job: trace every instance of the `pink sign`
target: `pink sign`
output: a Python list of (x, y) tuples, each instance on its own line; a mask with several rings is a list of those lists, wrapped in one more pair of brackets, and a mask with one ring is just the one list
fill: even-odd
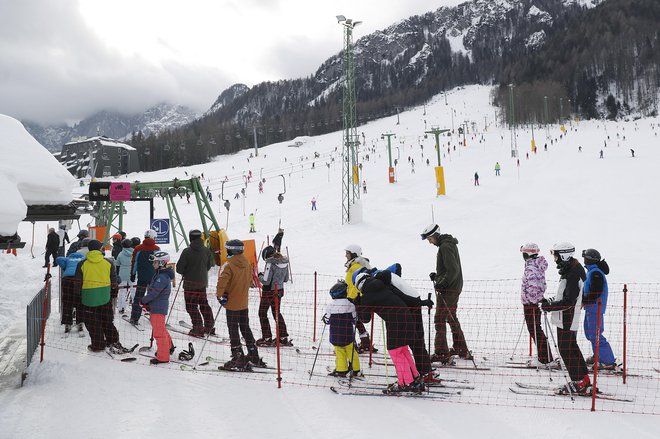
[(114, 182), (110, 184), (110, 201), (130, 201), (131, 197), (131, 192), (130, 183), (126, 182)]

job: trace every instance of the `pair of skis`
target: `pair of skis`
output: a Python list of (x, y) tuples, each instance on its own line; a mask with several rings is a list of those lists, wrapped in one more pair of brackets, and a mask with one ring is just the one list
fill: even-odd
[[(510, 391), (516, 394), (527, 395), (556, 396), (571, 396), (570, 394), (561, 392), (557, 386), (539, 385), (528, 384), (519, 382), (515, 382), (516, 387), (510, 387)], [(634, 399), (619, 397), (613, 394), (602, 392), (598, 392), (595, 398), (605, 400), (623, 402), (634, 402)], [(574, 393), (571, 395), (589, 398), (593, 397), (590, 390), (588, 393)]]

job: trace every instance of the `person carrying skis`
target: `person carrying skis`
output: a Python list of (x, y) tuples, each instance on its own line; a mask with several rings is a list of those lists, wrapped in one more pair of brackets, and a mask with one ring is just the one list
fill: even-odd
[(337, 377), (345, 377), (350, 373), (354, 376), (360, 376), (360, 361), (354, 343), (355, 324), (357, 316), (355, 305), (347, 299), (347, 283), (343, 280), (339, 280), (329, 291), (332, 301), (328, 306), (322, 319), (323, 323), (330, 325), (329, 331), (329, 341), (334, 346), (335, 354), (335, 370), (327, 375)]
[(155, 273), (152, 262), (149, 259), (150, 255), (161, 249), (155, 243), (155, 239), (157, 235), (157, 231), (149, 229), (145, 232), (143, 242), (134, 248), (131, 265), (131, 276), (130, 281), (135, 282), (137, 278), (137, 284), (134, 298), (132, 306), (132, 310), (129, 323), (137, 325), (143, 309), (139, 305), (140, 299), (144, 296), (147, 287), (151, 281)]
[(548, 264), (544, 257), (539, 255), (539, 248), (537, 244), (533, 243), (527, 243), (520, 247), (520, 251), (525, 262), (524, 273), (523, 272), (521, 291), (521, 300), (523, 307), (525, 321), (530, 337), (534, 340), (537, 347), (537, 360), (530, 360), (526, 363), (531, 367), (559, 368), (558, 362), (553, 361), (553, 357), (548, 345), (546, 336), (541, 326), (541, 312), (538, 304), (543, 298), (546, 288), (546, 284), (545, 271), (547, 270)]
[(61, 281), (62, 296), (61, 294), (62, 305), (61, 324), (65, 326), (64, 333), (69, 333), (73, 322), (74, 310), (75, 312), (75, 323), (79, 332), (83, 332), (83, 319), (80, 300), (80, 295), (76, 293), (79, 288), (75, 288), (77, 283), (75, 276), (77, 267), (79, 263), (85, 260), (87, 252), (88, 238), (81, 243), (79, 250), (66, 257), (60, 255), (57, 259), (57, 264), (63, 271)]
[(425, 388), (409, 349), (409, 344), (413, 343), (414, 325), (413, 318), (406, 304), (385, 285), (381, 280), (374, 278), (364, 270), (354, 275), (353, 280), (356, 288), (362, 293), (357, 300), (357, 310), (360, 321), (369, 322), (373, 313), (378, 314), (385, 323), (387, 334), (387, 347), (388, 353), (394, 365), (397, 375), (397, 383), (393, 383), (383, 392), (387, 394), (393, 394), (401, 392), (412, 392), (421, 393)]
[[(605, 370), (616, 370), (617, 367), (615, 357), (609, 343), (603, 334), (604, 324), (604, 315), (607, 307), (608, 291), (608, 286), (606, 276), (609, 272), (609, 266), (597, 250), (591, 248), (582, 251), (582, 255), (585, 266), (587, 270), (586, 277), (583, 288), (583, 295), (582, 304), (585, 311), (584, 330), (585, 337), (591, 342), (593, 354), (596, 350), (597, 325), (600, 320), (599, 347), (599, 363), (598, 368)], [(585, 360), (588, 365), (594, 365), (594, 355)], [(601, 312), (599, 316), (598, 312), (598, 300), (601, 299)]]
[(204, 244), (201, 231), (196, 229), (189, 232), (190, 245), (181, 254), (176, 266), (176, 270), (183, 278), (184, 297), (186, 310), (191, 318), (192, 328), (188, 334), (195, 337), (202, 337), (206, 334), (215, 335), (213, 311), (208, 303), (207, 296), (208, 272), (215, 264), (214, 255)]
[(585, 270), (573, 256), (575, 251), (573, 244), (566, 242), (562, 242), (553, 245), (551, 252), (557, 265), (560, 278), (556, 297), (549, 299), (542, 298), (540, 305), (544, 312), (551, 312), (551, 323), (557, 327), (557, 337), (559, 353), (569, 374), (571, 381), (557, 391), (562, 394), (588, 393), (591, 383), (586, 364), (584, 358), (577, 342), (577, 333), (579, 325), (583, 283), (586, 278)]
[[(221, 267), (216, 288), (217, 299), (226, 311), (227, 325), (230, 338), (231, 354), (232, 358), (223, 367), (230, 369), (243, 370), (251, 368), (249, 363), (256, 367), (267, 367), (259, 356), (253, 335), (249, 325), (248, 300), (248, 292), (252, 282), (252, 270), (249, 262), (244, 255), (244, 245), (242, 241), (234, 239), (225, 243), (228, 260)], [(245, 341), (247, 348), (247, 358), (243, 352), (240, 338), (239, 330)]]
[[(274, 246), (268, 246), (262, 250), (262, 257), (265, 262), (264, 272), (258, 275), (259, 279), (262, 284), (262, 293), (258, 313), (262, 334), (262, 338), (256, 341), (257, 346), (273, 346), (277, 343), (273, 339), (268, 317), (268, 310), (271, 309), (273, 317), (278, 324), (279, 328), (280, 345), (292, 346), (292, 344), (288, 339), (288, 334), (285, 321), (280, 311), (282, 303), (281, 300), (284, 294), (284, 283), (289, 281), (289, 274), (288, 259), (275, 250)], [(276, 309), (275, 302), (275, 295), (276, 291), (278, 298), (278, 309)]]
[(124, 314), (126, 305), (131, 302), (130, 298), (134, 295), (134, 283), (131, 279), (131, 262), (134, 250), (132, 247), (132, 241), (129, 239), (125, 239), (121, 241), (122, 251), (116, 256), (115, 265), (118, 271), (119, 283), (119, 288), (117, 304), (117, 309), (120, 314)]
[(150, 364), (168, 363), (170, 360), (170, 355), (173, 345), (170, 335), (165, 326), (165, 321), (169, 306), (169, 298), (171, 291), (171, 283), (175, 276), (171, 267), (166, 267), (171, 258), (168, 253), (162, 251), (158, 251), (148, 256), (151, 263), (152, 263), (155, 273), (148, 286), (146, 295), (140, 299), (139, 305), (150, 313), (149, 317), (153, 332), (153, 336), (156, 341), (157, 350), (154, 358), (150, 360)]
[[(438, 247), (438, 251), (436, 259), (436, 272), (432, 272), (429, 276), (434, 284), (437, 306), (434, 321), (436, 331), (434, 353), (431, 358), (433, 362), (449, 363), (452, 356), (457, 355), (462, 359), (471, 360), (472, 356), (467, 346), (465, 339), (457, 314), (457, 307), (463, 284), (462, 270), (459, 253), (457, 248), (458, 240), (449, 234), (441, 234), (438, 224), (431, 224), (421, 233), (421, 238)], [(449, 350), (446, 337), (446, 327), (448, 323), (452, 333), (453, 347)]]
[[(368, 259), (362, 256), (362, 250), (360, 246), (352, 243), (344, 248), (346, 260), (345, 266), (346, 270), (345, 280), (347, 284), (347, 296), (348, 300), (354, 303), (360, 292), (353, 283), (353, 276), (356, 271), (364, 266), (368, 271), (372, 269)], [(363, 322), (358, 318), (356, 326), (360, 339), (360, 343), (357, 348), (359, 353), (368, 352), (370, 348), (375, 352), (379, 351), (371, 345), (370, 337)]]
[(49, 232), (47, 236), (47, 239), (45, 255), (45, 262), (43, 268), (47, 268), (50, 262), (50, 258), (52, 255), (53, 263), (53, 267), (57, 267), (57, 257), (60, 245), (60, 239), (54, 228), (49, 228)]

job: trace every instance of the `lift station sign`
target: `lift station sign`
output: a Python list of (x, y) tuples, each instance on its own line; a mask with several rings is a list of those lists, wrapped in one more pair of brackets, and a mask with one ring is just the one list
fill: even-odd
[(169, 219), (152, 219), (151, 222), (151, 229), (157, 232), (157, 236), (155, 239), (156, 244), (170, 244), (170, 226)]

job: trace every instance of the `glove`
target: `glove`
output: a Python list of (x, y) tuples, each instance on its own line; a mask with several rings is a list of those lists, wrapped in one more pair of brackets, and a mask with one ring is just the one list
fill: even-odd
[(146, 311), (149, 311), (150, 307), (148, 306), (150, 305), (143, 303), (140, 299), (139, 306)]
[(429, 277), (431, 281), (435, 281), (436, 275), (436, 273), (435, 272), (431, 272), (429, 275)]
[(219, 300), (220, 305), (224, 307), (228, 301), (228, 297), (225, 295), (218, 297), (218, 302)]
[(543, 298), (539, 303), (539, 307), (542, 311), (546, 311), (546, 309), (545, 308), (549, 306), (549, 303), (547, 299)]
[(329, 319), (327, 315), (325, 313), (321, 319), (322, 322), (327, 325), (329, 323)]
[(434, 303), (431, 299), (427, 299), (425, 300), (421, 300), (420, 304), (421, 306), (425, 306), (429, 308), (432, 308), (434, 304)]
[(130, 279), (131, 282), (135, 282), (136, 278), (136, 276), (133, 272), (133, 274), (131, 274)]

